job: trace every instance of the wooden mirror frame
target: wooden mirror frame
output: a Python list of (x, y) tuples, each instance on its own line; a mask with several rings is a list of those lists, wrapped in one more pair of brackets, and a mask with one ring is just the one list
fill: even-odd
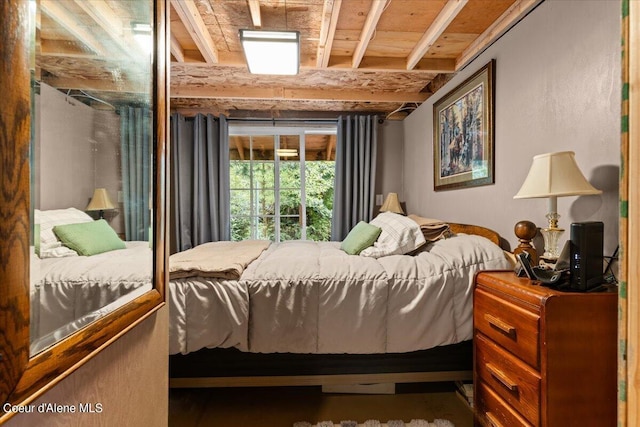
[[(167, 179), (168, 163), (167, 142), (169, 125), (168, 116), (168, 0), (154, 0), (155, 47), (153, 92), (154, 96), (155, 164), (154, 207), (154, 288), (150, 291), (94, 322), (29, 359), (29, 252), (31, 227), (30, 218), (30, 165), (29, 160), (31, 112), (31, 76), (33, 44), (30, 33), (36, 27), (31, 23), (30, 0), (2, 0), (0, 4), (0, 21), (4, 23), (0, 41), (0, 93), (4, 93), (0, 108), (0, 287), (0, 402), (15, 405), (25, 405), (37, 398), (117, 339), (164, 305), (168, 266)], [(14, 414), (0, 409), (0, 425)]]
[(640, 189), (640, 156), (638, 143), (640, 134), (640, 3), (632, 0), (622, 0), (622, 114), (620, 206), (620, 262), (619, 309), (618, 402), (618, 427), (637, 426), (640, 421), (640, 356), (638, 352), (640, 345), (640, 211), (640, 200), (638, 196)]

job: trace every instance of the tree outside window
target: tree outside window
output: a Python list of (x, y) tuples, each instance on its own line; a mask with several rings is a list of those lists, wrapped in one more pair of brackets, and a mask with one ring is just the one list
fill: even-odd
[(280, 130), (271, 134), (262, 133), (260, 129), (252, 128), (247, 131), (231, 129), (230, 144), (231, 230), (232, 240), (263, 239), (274, 241), (297, 240), (302, 239), (318, 241), (329, 241), (331, 234), (331, 220), (333, 204), (333, 190), (335, 174), (335, 128), (309, 133), (303, 128)]

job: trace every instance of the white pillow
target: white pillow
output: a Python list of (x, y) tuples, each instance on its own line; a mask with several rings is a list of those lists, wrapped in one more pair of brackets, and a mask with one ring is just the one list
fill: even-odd
[(40, 240), (39, 253), (40, 258), (54, 258), (70, 256), (78, 256), (77, 252), (63, 245), (56, 236), (53, 231), (53, 226), (89, 222), (94, 220), (86, 213), (75, 208), (66, 208), (68, 209), (44, 210), (34, 209), (34, 222), (39, 228)]
[(365, 256), (377, 258), (390, 255), (401, 254), (405, 254), (413, 251), (427, 242), (419, 226), (414, 220), (402, 215), (390, 212), (383, 212), (371, 221), (370, 224), (382, 228), (381, 234), (374, 245), (367, 248), (360, 252), (360, 256)]

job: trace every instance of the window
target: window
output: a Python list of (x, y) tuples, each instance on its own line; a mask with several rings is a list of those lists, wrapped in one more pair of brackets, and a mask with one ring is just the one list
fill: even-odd
[(335, 164), (336, 126), (294, 127), (231, 125), (229, 131), (231, 227), (231, 238), (235, 241), (250, 239), (264, 239), (278, 242), (286, 240), (305, 240), (326, 241), (330, 240)]

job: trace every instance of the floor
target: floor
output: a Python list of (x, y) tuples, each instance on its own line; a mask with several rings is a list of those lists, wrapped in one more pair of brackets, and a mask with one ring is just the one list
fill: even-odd
[(425, 419), (431, 421), (435, 418), (449, 419), (456, 427), (469, 427), (473, 425), (472, 413), (468, 406), (455, 392), (455, 385), (451, 383), (431, 383), (429, 384), (401, 384), (397, 385), (395, 394), (372, 395), (368, 394), (344, 394), (322, 393), (320, 387), (237, 388), (181, 389), (171, 389), (169, 397), (169, 427), (220, 427), (225, 426), (291, 427), (295, 421), (306, 421), (310, 422), (352, 420), (361, 423), (369, 419), (376, 419), (383, 422), (394, 419), (401, 419), (407, 423), (412, 419)]

